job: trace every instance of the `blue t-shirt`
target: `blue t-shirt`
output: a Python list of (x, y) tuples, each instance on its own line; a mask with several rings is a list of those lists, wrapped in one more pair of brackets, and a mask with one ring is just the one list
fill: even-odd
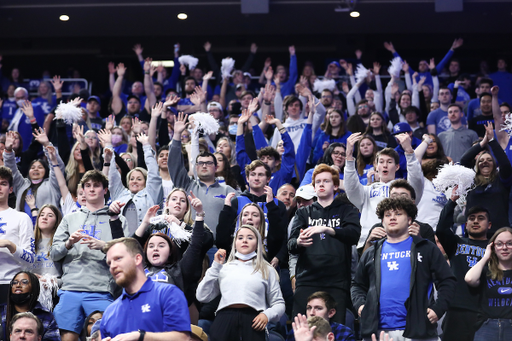
[(107, 307), (102, 318), (100, 328), (102, 338), (110, 337), (113, 338), (120, 334), (132, 332), (141, 329), (147, 332), (169, 332), (173, 331), (182, 332), (190, 332), (190, 320), (187, 302), (183, 293), (177, 286), (170, 284), (158, 283), (148, 279), (139, 291), (132, 295), (128, 295), (125, 290), (119, 298)]
[[(458, 87), (457, 92), (457, 96), (456, 101), (458, 102), (462, 102), (466, 103), (467, 102), (471, 99), (470, 95), (466, 92), (464, 88), (460, 87)], [(454, 83), (450, 83), (448, 86), (448, 87), (452, 92), (454, 88)]]
[(411, 255), (412, 237), (410, 237), (398, 243), (390, 243), (386, 241), (383, 243), (381, 255), (381, 280), (380, 303), (380, 314), (379, 329), (390, 330), (400, 330), (405, 328), (407, 312), (404, 303), (409, 298), (410, 288), (411, 266)]
[(54, 95), (53, 94), (51, 102), (49, 104), (48, 100), (42, 97), (37, 97), (36, 99), (32, 100), (32, 103), (33, 107), (39, 106), (41, 109), (45, 114), (49, 114), (56, 106), (56, 96)]
[[(438, 108), (428, 114), (427, 121), (427, 125), (435, 125), (436, 129), (436, 135), (438, 135), (442, 132), (447, 130), (451, 128), (451, 124), (448, 118), (448, 112)], [(460, 122), (464, 125), (468, 124), (465, 116), (463, 116)]]

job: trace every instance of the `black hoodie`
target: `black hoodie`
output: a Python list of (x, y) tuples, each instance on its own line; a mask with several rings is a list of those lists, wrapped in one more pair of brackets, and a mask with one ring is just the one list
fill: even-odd
[[(340, 287), (347, 290), (350, 288), (351, 276), (351, 253), (352, 245), (356, 245), (360, 237), (361, 229), (358, 210), (353, 206), (340, 200), (334, 200), (329, 206), (323, 207), (317, 202), (297, 210), (288, 243), (288, 248), (291, 254), (299, 254), (296, 267), (296, 287), (303, 285), (321, 287)], [(297, 242), (301, 229), (305, 230), (310, 226), (323, 226), (332, 227), (336, 233), (333, 237), (327, 234), (313, 234), (313, 244), (308, 247), (299, 247)]]

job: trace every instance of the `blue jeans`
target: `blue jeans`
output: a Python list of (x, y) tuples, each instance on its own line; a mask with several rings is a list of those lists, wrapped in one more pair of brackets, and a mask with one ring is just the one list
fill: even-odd
[(503, 341), (510, 340), (512, 333), (512, 319), (487, 319), (480, 328), (475, 334), (475, 341), (483, 340), (488, 341)]

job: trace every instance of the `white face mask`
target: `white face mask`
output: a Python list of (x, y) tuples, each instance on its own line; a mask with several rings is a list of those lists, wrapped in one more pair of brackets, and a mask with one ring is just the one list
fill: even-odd
[(22, 107), (24, 105), (25, 101), (26, 100), (21, 99), (19, 100), (17, 100), (16, 103), (18, 106), (18, 107)]
[(237, 131), (237, 124), (232, 124), (231, 126), (230, 124), (228, 130), (230, 135), (236, 135)]
[(121, 142), (122, 140), (122, 136), (118, 135), (112, 135), (112, 144), (116, 145), (117, 144)]

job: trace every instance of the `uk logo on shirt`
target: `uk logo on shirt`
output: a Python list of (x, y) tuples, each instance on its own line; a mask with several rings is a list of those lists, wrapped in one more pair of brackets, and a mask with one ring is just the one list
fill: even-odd
[(148, 304), (144, 304), (146, 305), (141, 306), (142, 313), (144, 313), (151, 312), (150, 307), (150, 305)]
[(387, 262), (387, 265), (389, 269), (389, 271), (399, 270), (399, 264), (395, 261), (391, 262)]
[(0, 223), (0, 234), (6, 234), (6, 231), (4, 227), (8, 224), (6, 223)]

